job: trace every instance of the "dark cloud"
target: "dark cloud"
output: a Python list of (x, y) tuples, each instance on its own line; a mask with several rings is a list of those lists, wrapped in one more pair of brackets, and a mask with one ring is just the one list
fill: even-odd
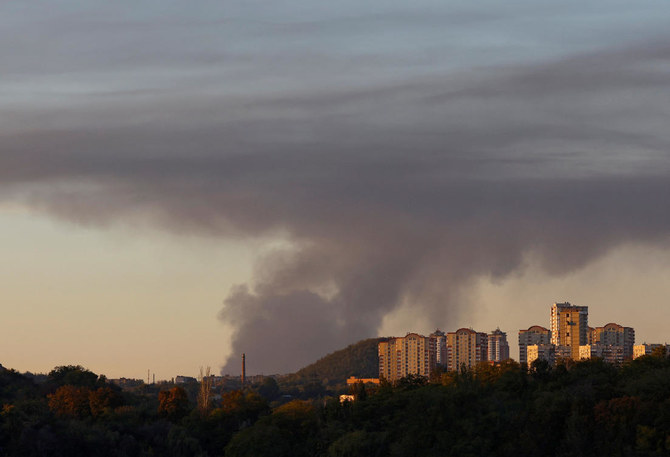
[[(442, 326), (459, 318), (471, 280), (482, 275), (503, 278), (522, 267), (525, 253), (537, 253), (548, 272), (559, 274), (577, 269), (624, 242), (665, 243), (670, 235), (668, 133), (665, 123), (670, 109), (669, 49), (664, 39), (648, 44), (574, 56), (533, 65), (490, 67), (369, 86), (250, 92), (238, 95), (194, 88), (152, 94), (118, 93), (116, 97), (87, 97), (68, 108), (54, 108), (52, 124), (28, 110), (18, 128), (0, 133), (0, 195), (83, 224), (148, 223), (179, 232), (246, 238), (282, 234), (292, 246), (263, 256), (250, 283), (230, 290), (220, 317), (235, 327), (233, 353), (247, 352), (254, 372), (287, 372), (357, 339), (374, 335), (384, 315), (407, 303)], [(237, 372), (237, 357), (223, 371)]]

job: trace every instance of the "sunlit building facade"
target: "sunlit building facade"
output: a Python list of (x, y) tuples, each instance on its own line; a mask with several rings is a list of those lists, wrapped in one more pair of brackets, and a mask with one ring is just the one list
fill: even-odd
[(527, 358), (527, 347), (531, 345), (545, 345), (551, 343), (551, 334), (550, 330), (539, 325), (535, 325), (525, 330), (519, 330), (518, 342), (519, 348), (519, 362), (523, 364), (524, 363), (530, 364)]
[(623, 349), (623, 358), (630, 359), (633, 357), (633, 348), (635, 341), (635, 332), (633, 328), (629, 327), (625, 327), (615, 323), (609, 323), (604, 326), (595, 328), (591, 330), (591, 336), (592, 344), (599, 344), (607, 346), (621, 346)]
[(533, 344), (527, 346), (527, 363), (529, 367), (531, 366), (534, 361), (539, 359), (547, 361), (552, 366), (555, 362), (555, 346), (551, 344), (545, 343), (543, 344)]
[(391, 338), (378, 344), (379, 368), (379, 377), (392, 382), (412, 374), (428, 377), (435, 370), (436, 364), (436, 358), (435, 339), (431, 337), (427, 337), (414, 333), (408, 333), (405, 337)]
[(558, 346), (566, 346), (571, 348), (570, 359), (578, 360), (580, 356), (579, 350), (579, 346), (588, 344), (589, 340), (588, 313), (588, 306), (572, 306), (568, 301), (564, 303), (555, 303), (551, 309), (551, 344)]
[(454, 332), (447, 333), (447, 369), (451, 371), (458, 371), (463, 365), (467, 368), (471, 368), (477, 365), (478, 362), (488, 361), (488, 342), (487, 334), (482, 332), (477, 332), (471, 329), (462, 328)]
[(645, 343), (638, 345), (634, 345), (633, 350), (633, 359), (646, 355), (651, 355), (655, 349), (663, 347), (667, 348), (666, 349), (666, 356), (668, 352), (668, 345), (664, 344), (649, 344)]
[(597, 357), (603, 359), (605, 362), (613, 364), (621, 364), (624, 360), (624, 346), (620, 345), (604, 344), (597, 343), (593, 344), (585, 345), (580, 346), (580, 360), (585, 360)]

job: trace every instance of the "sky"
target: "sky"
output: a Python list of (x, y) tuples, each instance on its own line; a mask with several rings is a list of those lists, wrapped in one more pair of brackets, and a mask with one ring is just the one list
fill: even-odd
[(250, 373), (288, 373), (363, 338), (469, 327), (480, 331), (505, 330), (515, 359), (518, 329), (548, 324), (551, 303), (564, 301), (589, 306), (591, 327), (613, 322), (636, 328), (637, 342), (667, 342), (670, 287), (670, 170), (670, 12), (665, 1), (554, 2), (534, 1), (343, 1), (324, 4), (304, 0), (148, 1), (38, 1), (0, 2), (0, 300), (0, 364), (22, 371), (47, 372), (58, 365), (79, 364), (109, 377), (169, 379), (177, 375), (196, 376), (201, 366), (237, 376), (242, 352)]

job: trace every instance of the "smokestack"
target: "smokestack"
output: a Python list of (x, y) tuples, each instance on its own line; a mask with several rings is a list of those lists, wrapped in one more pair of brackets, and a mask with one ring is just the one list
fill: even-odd
[(244, 352), (242, 355), (242, 365), (241, 382), (242, 388), (244, 388), (246, 379), (246, 357)]

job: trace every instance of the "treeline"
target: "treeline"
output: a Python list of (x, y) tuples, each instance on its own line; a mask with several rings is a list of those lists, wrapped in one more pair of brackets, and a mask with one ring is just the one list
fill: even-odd
[(598, 360), (576, 362), (566, 361), (553, 368), (543, 361), (535, 363), (529, 370), (512, 361), (496, 366), (483, 364), (472, 370), (436, 374), (430, 382), (422, 377), (410, 377), (400, 380), (395, 386), (383, 384), (372, 392), (358, 385), (357, 400), (343, 405), (333, 398), (321, 406), (302, 404), (260, 418), (254, 425), (239, 432), (227, 447), (227, 456), (419, 456), (650, 456), (670, 455), (670, 363), (664, 355), (643, 357), (618, 368)]
[(436, 373), (431, 380), (410, 376), (393, 385), (384, 382), (378, 387), (354, 386), (355, 401), (341, 404), (335, 395), (324, 388), (315, 398), (297, 400), (288, 398), (271, 378), (248, 390), (224, 392), (206, 405), (198, 404), (198, 392), (176, 386), (153, 386), (134, 392), (124, 392), (82, 367), (59, 367), (39, 382), (13, 371), (0, 369), (0, 456), (292, 456), (500, 456), (653, 456), (670, 455), (670, 361), (662, 354), (646, 356), (617, 367), (595, 360), (580, 362), (564, 362), (553, 368), (540, 361), (527, 368), (510, 361), (499, 366), (481, 365), (471, 371)]

